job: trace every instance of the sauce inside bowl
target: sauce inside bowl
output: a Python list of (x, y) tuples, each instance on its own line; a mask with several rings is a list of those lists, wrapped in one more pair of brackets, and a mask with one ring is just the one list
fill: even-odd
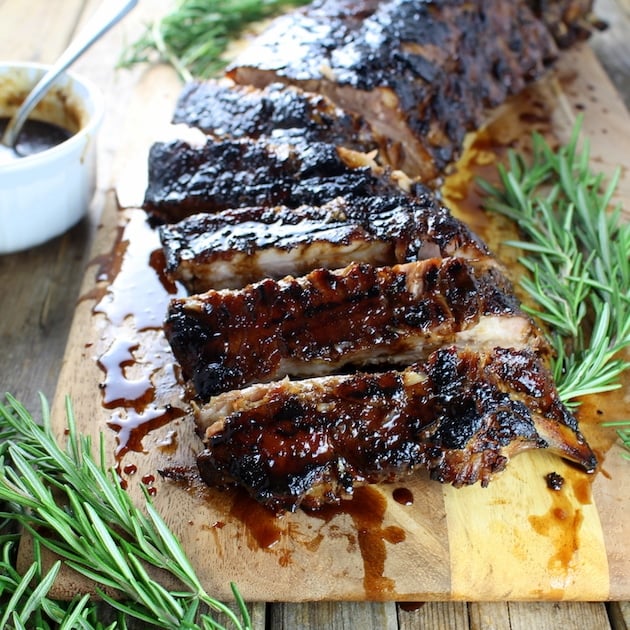
[[(44, 151), (60, 144), (72, 136), (72, 132), (56, 124), (43, 121), (28, 119), (24, 125), (21, 131), (14, 151), (7, 147), (0, 145), (0, 163), (4, 163)], [(9, 117), (0, 117), (0, 136), (2, 135), (9, 121)]]

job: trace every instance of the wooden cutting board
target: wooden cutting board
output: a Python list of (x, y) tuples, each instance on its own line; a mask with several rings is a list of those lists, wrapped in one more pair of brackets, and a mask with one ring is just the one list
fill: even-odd
[[(190, 468), (201, 445), (177, 382), (177, 368), (160, 328), (171, 290), (160, 271), (157, 236), (147, 228), (143, 212), (137, 208), (144, 192), (148, 145), (168, 135), (167, 123), (181, 86), (168, 68), (154, 68), (144, 76), (131, 100), (126, 149), (117, 162), (115, 194), (111, 194), (79, 299), (53, 407), (56, 431), (63, 435), (65, 396), (71, 397), (80, 431), (96, 436), (103, 431), (109, 457), (132, 495), (139, 499), (141, 484), (148, 487), (161, 514), (182, 542), (208, 592), (219, 598), (231, 599), (229, 583), (235, 581), (246, 600), (283, 601), (329, 600), (598, 600), (630, 598), (629, 494), (630, 462), (624, 460), (614, 430), (600, 426), (603, 421), (630, 418), (630, 378), (618, 392), (584, 401), (579, 414), (583, 430), (602, 461), (598, 474), (590, 477), (545, 452), (522, 453), (487, 489), (445, 487), (418, 474), (404, 483), (359, 489), (353, 500), (311, 516), (302, 512), (275, 517), (238, 492), (214, 491), (195, 481), (183, 483), (161, 480), (158, 470), (170, 467)], [(511, 228), (479, 211), (471, 180), (474, 173), (490, 174), (505, 145), (519, 143), (533, 128), (565, 141), (578, 112), (583, 112), (585, 136), (591, 140), (594, 166), (610, 174), (618, 164), (624, 169), (618, 195), (630, 210), (630, 117), (587, 45), (566, 54), (554, 72), (500, 111), (486, 130), (473, 137), (457, 171), (444, 188), (449, 204), (491, 244), (502, 259), (510, 261), (514, 254), (501, 244)], [(87, 586), (68, 571), (57, 581), (57, 596), (71, 596)], [(561, 491), (548, 490), (544, 477), (553, 470), (566, 479)]]

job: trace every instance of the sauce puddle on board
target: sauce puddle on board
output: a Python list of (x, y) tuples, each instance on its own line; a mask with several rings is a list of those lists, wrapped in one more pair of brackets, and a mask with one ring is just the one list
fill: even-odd
[(168, 281), (164, 273), (164, 261), (160, 251), (158, 236), (147, 223), (145, 213), (139, 210), (133, 213), (124, 227), (118, 229), (116, 242), (110, 255), (100, 257), (92, 262), (97, 266), (96, 282), (103, 285), (81, 298), (96, 300), (92, 313), (104, 316), (108, 324), (108, 337), (103, 339), (105, 348), (97, 355), (97, 363), (105, 376), (100, 385), (103, 407), (113, 411), (107, 425), (116, 432), (118, 445), (115, 454), (119, 465), (127, 451), (144, 452), (143, 439), (148, 433), (160, 428), (185, 415), (186, 409), (181, 408), (173, 359), (163, 335), (161, 326), (170, 298), (181, 294), (179, 288)]
[(312, 517), (322, 519), (328, 522), (337, 515), (342, 514), (349, 516), (352, 520), (356, 532), (358, 545), (363, 563), (364, 573), (363, 585), (368, 600), (382, 600), (395, 593), (395, 581), (385, 576), (385, 565), (387, 557), (387, 544), (398, 544), (404, 542), (406, 535), (402, 528), (394, 525), (383, 526), (387, 508), (387, 501), (385, 497), (377, 488), (370, 486), (363, 486), (355, 489), (353, 499), (343, 500), (339, 505), (331, 506), (326, 506), (320, 510), (309, 513)]

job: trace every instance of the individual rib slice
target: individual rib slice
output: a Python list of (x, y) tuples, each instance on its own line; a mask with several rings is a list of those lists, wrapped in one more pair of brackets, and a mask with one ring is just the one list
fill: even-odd
[(288, 275), (303, 275), (318, 267), (333, 269), (344, 267), (352, 262), (365, 262), (381, 266), (435, 257), (458, 256), (468, 258), (488, 256), (488, 249), (469, 228), (429, 197), (420, 199), (394, 195), (385, 197), (341, 197), (321, 206), (302, 206), (294, 210), (284, 206), (247, 208), (223, 211), (217, 214), (196, 214), (177, 223), (160, 226), (160, 236), (165, 254), (167, 272), (175, 280), (181, 281), (192, 294), (212, 289), (238, 288), (267, 277), (278, 279)]
[(397, 480), (420, 468), (428, 469), (433, 480), (460, 486), (481, 482), (484, 486), (517, 454), (525, 450), (545, 448), (593, 472), (597, 459), (578, 430), (575, 419), (560, 402), (551, 377), (538, 358), (528, 350), (495, 348), (482, 351), (451, 347), (438, 349), (425, 363), (417, 363), (400, 372), (366, 373), (260, 384), (219, 395), (197, 410), (197, 422), (206, 446), (196, 459), (202, 479), (210, 486), (241, 485), (259, 501), (276, 511), (296, 509), (300, 505), (311, 510), (349, 495), (357, 484)]
[(314, 142), (323, 142), (363, 152), (370, 152), (376, 148), (376, 142), (362, 117), (344, 112), (323, 96), (304, 92), (297, 88), (279, 84), (273, 84), (261, 90), (248, 86), (241, 86), (222, 81), (189, 82), (183, 89), (176, 105), (173, 122), (197, 128), (204, 132), (223, 139), (236, 138), (268, 138), (278, 143), (307, 144)]
[(267, 279), (238, 291), (222, 290), (171, 300), (164, 328), (165, 333), (185, 379), (191, 381), (199, 399), (206, 400), (212, 395), (259, 381), (264, 382), (290, 375), (302, 377), (332, 373), (346, 366), (389, 363), (402, 364), (417, 360), (443, 344), (456, 342), (481, 348), (504, 344), (541, 346), (540, 336), (530, 319), (522, 313), (508, 283), (493, 258), (469, 261), (459, 258), (433, 259), (389, 267), (355, 263), (336, 271), (319, 269), (299, 278), (288, 277), (278, 281)]
[(279, 81), (299, 86), (306, 91), (322, 93), (347, 112), (363, 115), (381, 141), (380, 154), (393, 166), (429, 182), (444, 172), (445, 167), (456, 159), (466, 133), (477, 128), (486, 120), (489, 108), (499, 105), (541, 74), (557, 54), (554, 41), (542, 22), (534, 16), (525, 2), (498, 0), (419, 2), (415, 0), (317, 0), (304, 8), (280, 17), (237, 57), (227, 74), (237, 83), (261, 87)]
[(144, 207), (157, 221), (176, 222), (189, 215), (201, 212), (213, 213), (230, 208), (283, 205), (295, 207), (305, 204), (320, 205), (340, 196), (351, 194), (364, 196), (394, 194), (402, 195), (401, 185), (411, 191), (411, 183), (401, 175), (400, 180), (392, 177), (375, 163), (372, 156), (324, 143), (313, 143), (306, 146), (274, 145), (262, 140), (215, 140), (209, 137), (204, 145), (196, 146), (182, 140), (153, 144), (149, 156), (149, 181), (145, 194)]

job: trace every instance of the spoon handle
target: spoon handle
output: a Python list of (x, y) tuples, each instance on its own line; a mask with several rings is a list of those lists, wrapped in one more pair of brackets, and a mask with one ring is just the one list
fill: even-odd
[(23, 125), (31, 112), (43, 97), (57, 77), (88, 48), (132, 9), (136, 5), (138, 0), (104, 0), (104, 1), (85, 27), (66, 49), (51, 68), (44, 74), (17, 111), (13, 115), (6, 128), (1, 143), (14, 148)]

